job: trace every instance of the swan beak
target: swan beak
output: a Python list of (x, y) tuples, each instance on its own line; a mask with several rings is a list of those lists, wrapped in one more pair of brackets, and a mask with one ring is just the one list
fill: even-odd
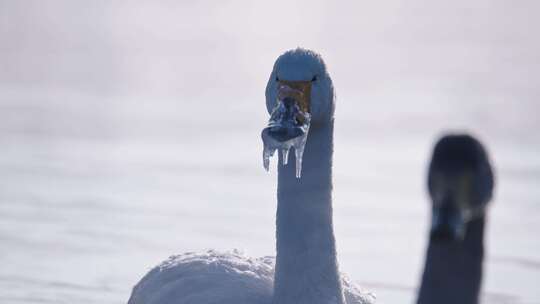
[(306, 113), (310, 113), (310, 105), (311, 89), (312, 81), (290, 81), (280, 80), (278, 84), (278, 100), (282, 100), (285, 98), (290, 98), (294, 99), (298, 106), (301, 111)]
[(267, 127), (263, 129), (261, 136), (263, 141), (263, 163), (264, 167), (268, 172), (270, 159), (276, 150), (282, 152), (282, 164), (287, 166), (289, 150), (294, 147), (296, 163), (296, 177), (300, 179), (301, 175), (303, 154), (306, 143), (311, 121), (310, 106), (311, 82), (301, 81), (280, 81), (278, 84), (277, 99), (276, 105), (272, 111)]
[(268, 127), (263, 130), (264, 133), (275, 141), (283, 143), (306, 134), (309, 127), (309, 107), (311, 88), (311, 82), (301, 81), (280, 81), (278, 85), (278, 98), (276, 106), (272, 112), (269, 122)]
[(467, 224), (463, 215), (458, 206), (451, 203), (445, 203), (438, 207), (433, 207), (432, 222), (430, 236), (432, 240), (445, 241), (463, 241), (465, 237), (466, 226)]

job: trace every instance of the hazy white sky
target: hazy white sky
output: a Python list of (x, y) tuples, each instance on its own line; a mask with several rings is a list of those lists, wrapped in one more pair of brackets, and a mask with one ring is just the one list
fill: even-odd
[(414, 80), (429, 78), (434, 82), (423, 86), (439, 86), (446, 90), (469, 91), (491, 90), (496, 92), (513, 90), (524, 99), (532, 99), (535, 94), (540, 48), (535, 14), (540, 7), (537, 1), (523, 1), (516, 3), (505, 1), (454, 1), (450, 3), (439, 1), (396, 1), (372, 2), (307, 1), (294, 3), (274, 1), (262, 2), (224, 1), (217, 4), (212, 1), (114, 1), (49, 1), (2, 1), (0, 34), (2, 38), (2, 66), (1, 79), (3, 83), (22, 83), (71, 85), (85, 89), (124, 94), (140, 91), (177, 96), (199, 96), (202, 88), (230, 89), (237, 92), (262, 85), (274, 58), (284, 50), (297, 46), (312, 48), (322, 53), (328, 62), (341, 90), (376, 90), (376, 86), (394, 87), (421, 86)]
[[(456, 126), (467, 126), (472, 119), (495, 127), (504, 121), (505, 129), (517, 134), (520, 127), (539, 128), (535, 113), (539, 111), (540, 43), (536, 13), (540, 7), (538, 1), (451, 1), (371, 1), (367, 2), (347, 1), (265, 1), (261, 2), (239, 1), (131, 1), (2, 1), (0, 12), (0, 36), (3, 42), (0, 48), (0, 84), (4, 89), (22, 87), (43, 90), (71, 90), (78, 93), (116, 98), (125, 96), (130, 101), (125, 106), (132, 109), (138, 105), (132, 101), (135, 97), (155, 103), (173, 99), (177, 104), (194, 106), (203, 103), (218, 109), (239, 107), (263, 117), (260, 106), (263, 89), (274, 59), (286, 49), (301, 46), (314, 49), (324, 55), (336, 84), (338, 97), (338, 114), (372, 111), (383, 120), (397, 122), (405, 110), (426, 118), (436, 113), (455, 121), (451, 114), (456, 111), (472, 116)], [(493, 107), (505, 107), (505, 115), (490, 113)]]

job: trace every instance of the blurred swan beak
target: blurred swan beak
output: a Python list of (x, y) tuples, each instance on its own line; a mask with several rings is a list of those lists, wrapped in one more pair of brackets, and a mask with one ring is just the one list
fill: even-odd
[(447, 241), (463, 241), (465, 237), (465, 233), (467, 224), (462, 214), (457, 206), (451, 203), (447, 203), (439, 207), (433, 207), (432, 222), (430, 236), (432, 240)]

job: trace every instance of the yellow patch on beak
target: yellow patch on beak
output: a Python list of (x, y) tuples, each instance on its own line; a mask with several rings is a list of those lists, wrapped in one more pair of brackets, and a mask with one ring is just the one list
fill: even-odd
[(311, 85), (312, 85), (311, 81), (292, 81), (280, 80), (279, 83), (280, 87), (282, 85), (289, 87), (293, 90), (288, 90), (284, 92), (281, 98), (290, 97), (294, 99), (297, 103), (301, 111), (311, 114), (310, 109)]

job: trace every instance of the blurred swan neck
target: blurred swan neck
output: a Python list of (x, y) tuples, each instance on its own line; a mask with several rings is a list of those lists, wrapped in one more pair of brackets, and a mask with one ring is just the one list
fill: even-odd
[(484, 237), (485, 219), (481, 218), (472, 221), (468, 224), (465, 238), (462, 242), (430, 241), (427, 251), (426, 257), (426, 261), (417, 303), (420, 304), (429, 304), (433, 303), (442, 304), (458, 303), (463, 304), (478, 304), (482, 280), (484, 249)]
[(294, 164), (294, 153), (290, 153), (288, 165), (282, 166), (281, 155), (278, 172), (277, 245), (277, 251), (274, 290), (274, 303), (285, 304), (293, 304), (344, 303), (341, 281), (337, 265), (334, 232), (333, 234), (331, 185), (333, 144), (333, 121), (323, 126), (315, 126), (310, 130), (304, 154), (302, 176), (299, 180), (295, 177)]

